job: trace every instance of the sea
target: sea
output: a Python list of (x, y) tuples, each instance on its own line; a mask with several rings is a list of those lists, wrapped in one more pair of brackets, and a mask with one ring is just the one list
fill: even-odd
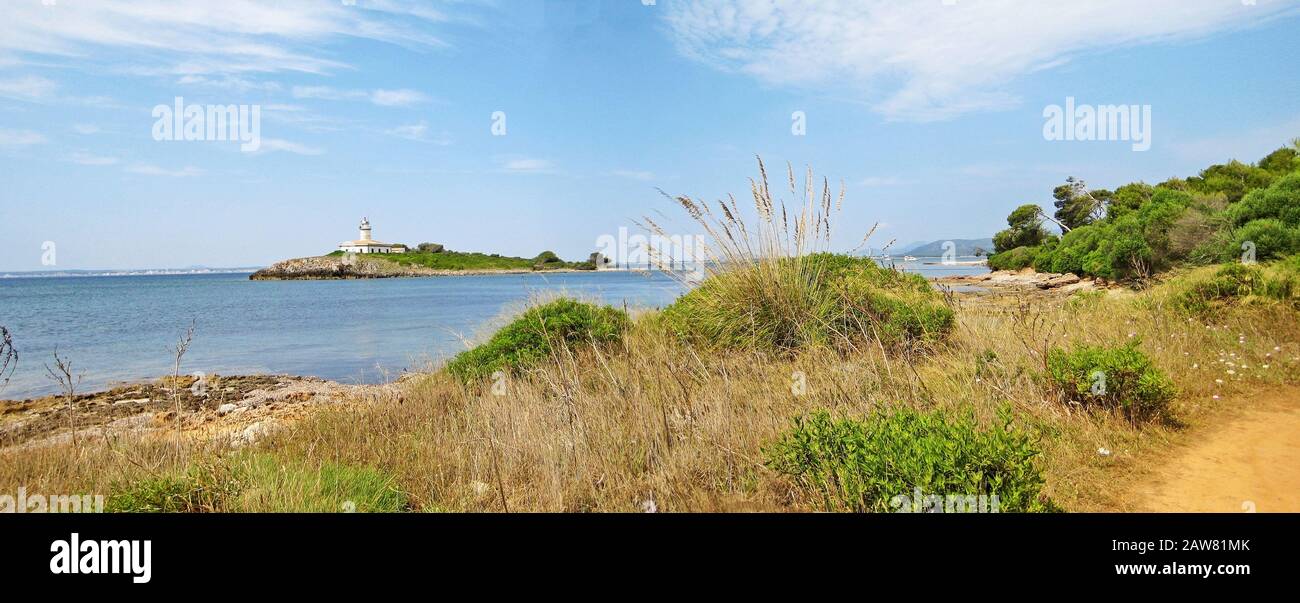
[[(83, 376), (78, 392), (87, 392), (172, 374), (174, 357), (171, 349), (193, 324), (193, 340), (182, 360), (181, 372), (230, 375), (281, 374), (312, 376), (347, 383), (375, 383), (394, 380), (404, 372), (426, 370), (485, 338), (532, 302), (562, 295), (638, 310), (662, 308), (687, 290), (679, 278), (660, 272), (616, 271), (331, 281), (249, 281), (247, 272), (202, 271), (80, 272), (74, 274), (0, 273), (0, 324), (8, 328), (19, 356), (16, 368), (0, 388), (0, 399), (22, 399), (57, 393), (58, 387), (45, 372), (56, 351)], [(936, 260), (895, 261), (896, 268), (934, 277), (987, 272), (986, 266), (942, 265)]]

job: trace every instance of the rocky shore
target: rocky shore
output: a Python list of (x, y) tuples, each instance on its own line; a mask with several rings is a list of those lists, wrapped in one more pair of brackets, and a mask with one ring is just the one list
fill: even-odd
[(118, 386), (104, 391), (75, 395), (71, 410), (65, 397), (53, 396), (23, 400), (0, 400), (0, 448), (44, 445), (70, 440), (75, 432), (77, 438), (103, 438), (127, 434), (173, 437), (179, 433), (194, 437), (225, 441), (234, 446), (251, 443), (301, 417), (313, 407), (341, 402), (401, 398), (398, 385), (348, 385), (316, 378), (281, 375), (224, 376), (208, 375), (201, 382), (194, 376), (183, 375), (174, 382), (170, 376), (155, 381)]
[(1019, 289), (1026, 289), (1068, 293), (1112, 288), (1112, 284), (1102, 279), (1083, 278), (1073, 274), (1039, 273), (1030, 268), (1018, 271), (998, 271), (977, 275), (952, 276), (935, 279), (936, 283), (944, 285), (969, 286), (982, 288)]
[[(293, 259), (280, 262), (249, 275), (250, 280), (338, 280), (480, 275), (493, 274), (528, 274), (537, 272), (531, 269), (443, 270), (411, 265), (406, 267), (395, 262), (359, 256), (325, 256)], [(544, 272), (575, 272), (571, 269), (548, 269)]]

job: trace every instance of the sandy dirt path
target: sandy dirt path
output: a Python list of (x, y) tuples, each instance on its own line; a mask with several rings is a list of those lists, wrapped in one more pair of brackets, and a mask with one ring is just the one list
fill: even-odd
[(1137, 488), (1135, 494), (1141, 498), (1144, 510), (1166, 512), (1300, 512), (1300, 388), (1290, 387), (1270, 392), (1257, 398), (1249, 409), (1218, 426), (1207, 428), (1203, 434), (1193, 435), (1191, 445), (1174, 452), (1168, 462), (1156, 468), (1154, 478)]

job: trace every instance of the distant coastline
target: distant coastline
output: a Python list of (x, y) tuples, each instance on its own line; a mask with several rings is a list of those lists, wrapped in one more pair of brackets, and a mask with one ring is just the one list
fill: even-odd
[(237, 268), (212, 268), (144, 269), (96, 270), (68, 270), (0, 272), (0, 279), (57, 278), (83, 278), (106, 277), (139, 276), (176, 276), (214, 274), (252, 274), (264, 267), (239, 267)]

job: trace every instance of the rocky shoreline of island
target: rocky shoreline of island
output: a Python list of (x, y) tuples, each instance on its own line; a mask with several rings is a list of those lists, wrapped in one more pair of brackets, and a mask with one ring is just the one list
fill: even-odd
[(411, 264), (407, 265), (377, 257), (368, 257), (361, 255), (333, 255), (286, 260), (250, 274), (249, 279), (255, 281), (286, 280), (341, 280), (493, 275), (584, 272), (593, 271), (565, 267), (527, 268), (487, 268), (441, 269)]

